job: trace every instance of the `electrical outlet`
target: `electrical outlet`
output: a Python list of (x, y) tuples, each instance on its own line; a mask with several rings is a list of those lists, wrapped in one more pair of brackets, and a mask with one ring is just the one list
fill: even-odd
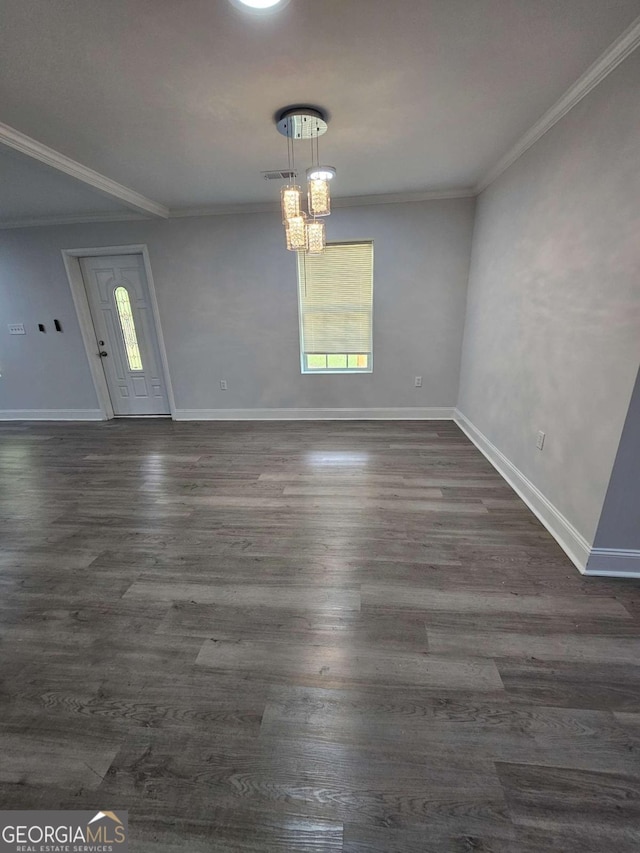
[(536, 446), (539, 450), (542, 450), (544, 445), (546, 434), (542, 431), (538, 431), (537, 435)]
[(220, 386), (221, 390), (226, 391), (227, 389), (227, 381), (225, 380), (220, 380)]
[(22, 335), (26, 334), (24, 324), (20, 323), (16, 323), (12, 324), (8, 324), (9, 332), (12, 335)]
[(416, 376), (414, 382), (416, 388), (421, 388), (422, 386), (422, 376)]

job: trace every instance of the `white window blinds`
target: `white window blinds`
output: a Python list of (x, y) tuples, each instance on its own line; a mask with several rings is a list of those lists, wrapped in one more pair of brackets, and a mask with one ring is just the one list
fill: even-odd
[(345, 361), (345, 369), (371, 369), (372, 332), (373, 262), (373, 242), (368, 242), (329, 244), (323, 254), (316, 256), (298, 253), (299, 297), (303, 370), (310, 366), (308, 356), (319, 355), (361, 356), (359, 363), (355, 358)]

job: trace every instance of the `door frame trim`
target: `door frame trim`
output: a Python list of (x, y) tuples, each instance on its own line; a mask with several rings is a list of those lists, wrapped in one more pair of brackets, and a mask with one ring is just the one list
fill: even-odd
[(115, 418), (105, 374), (96, 351), (96, 335), (80, 264), (80, 257), (97, 257), (113, 255), (142, 255), (148, 288), (149, 297), (164, 376), (171, 418), (175, 420), (175, 400), (173, 392), (155, 288), (147, 245), (142, 243), (133, 245), (62, 249), (61, 252), (76, 312), (103, 421)]

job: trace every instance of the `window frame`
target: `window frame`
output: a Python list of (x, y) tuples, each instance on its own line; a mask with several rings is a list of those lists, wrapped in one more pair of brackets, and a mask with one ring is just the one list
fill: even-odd
[[(301, 353), (302, 373), (307, 374), (347, 373), (361, 374), (372, 373), (372, 352), (364, 353), (312, 353), (304, 352), (301, 347)], [(346, 355), (348, 360), (348, 355), (366, 355), (368, 358), (368, 366), (365, 368), (355, 368), (351, 367), (339, 368), (311, 368), (305, 363), (310, 355), (321, 355), (327, 358), (331, 355)]]
[(351, 354), (368, 354), (368, 368), (330, 368), (322, 369), (306, 367), (306, 355), (324, 355), (324, 353), (308, 353), (304, 350), (303, 319), (300, 282), (300, 257), (304, 252), (297, 252), (296, 282), (298, 302), (298, 313), (299, 329), (298, 344), (300, 352), (300, 366), (301, 374), (305, 376), (316, 375), (324, 376), (329, 375), (369, 375), (373, 373), (374, 362), (373, 349), (373, 329), (374, 319), (373, 315), (374, 295), (374, 271), (375, 267), (374, 244), (373, 239), (362, 239), (358, 240), (338, 241), (327, 242), (327, 248), (335, 246), (368, 244), (371, 248), (371, 338), (371, 351), (367, 353), (360, 352)]

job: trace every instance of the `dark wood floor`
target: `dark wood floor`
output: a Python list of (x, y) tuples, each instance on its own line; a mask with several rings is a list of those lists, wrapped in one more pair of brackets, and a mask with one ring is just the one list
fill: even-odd
[(105, 424), (6, 424), (0, 427), (2, 551), (0, 555), (0, 801), (3, 808), (128, 808), (134, 851), (414, 853), (608, 853), (640, 850), (640, 586), (637, 582), (583, 579), (539, 523), (456, 427), (449, 422), (191, 423), (113, 421)]

